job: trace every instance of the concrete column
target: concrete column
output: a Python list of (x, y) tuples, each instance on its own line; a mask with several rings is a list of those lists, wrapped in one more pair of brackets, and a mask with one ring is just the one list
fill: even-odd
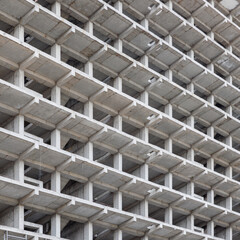
[(231, 84), (232, 84), (233, 80), (233, 78), (230, 74), (226, 79), (227, 82)]
[(86, 183), (85, 182), (84, 189), (84, 199), (85, 199), (92, 202), (93, 200), (93, 183), (89, 181)]
[(60, 193), (61, 191), (61, 176), (60, 172), (56, 171), (52, 173), (51, 176), (51, 190), (56, 191), (54, 192)]
[(51, 7), (51, 9), (57, 16), (61, 16), (61, 4), (60, 3), (56, 1), (56, 2), (53, 3)]
[(85, 24), (85, 25), (84, 29), (89, 33), (92, 35), (93, 35), (93, 23), (89, 21)]
[(93, 224), (90, 222), (88, 222), (84, 224), (84, 238), (82, 239), (87, 240), (91, 240), (95, 239), (93, 237)]
[(170, 172), (166, 174), (165, 173), (164, 184), (165, 186), (171, 189), (173, 188), (173, 176), (171, 172)]
[[(58, 59), (59, 60), (61, 60), (61, 46), (57, 44), (54, 44), (51, 48), (51, 55)], [(56, 1), (56, 2), (53, 3), (51, 7), (51, 9), (57, 16), (61, 16), (61, 5), (60, 3)]]
[(13, 125), (13, 129), (12, 129), (13, 131), (22, 135), (24, 135), (24, 116), (20, 115), (19, 115), (15, 117), (11, 125)]
[(169, 102), (166, 106), (165, 104), (164, 111), (164, 112), (170, 116), (171, 118), (173, 114), (173, 111), (172, 106)]
[[(117, 209), (122, 210), (122, 192), (118, 191), (117, 190), (114, 194), (113, 199), (113, 207)], [(113, 167), (118, 170), (121, 171), (122, 171), (123, 162), (123, 158), (121, 153), (118, 153), (114, 155), (113, 160)], [(114, 119), (113, 126), (120, 131), (122, 131), (122, 116), (118, 115), (114, 117)], [(122, 79), (119, 77), (117, 77), (114, 81), (113, 86), (120, 91), (122, 91)], [(122, 240), (122, 230), (118, 229), (114, 231), (113, 238), (115, 240)], [(119, 38), (114, 44), (114, 48), (115, 47), (120, 51), (122, 51), (122, 42)], [(115, 5), (115, 6), (118, 10), (122, 10), (122, 3), (118, 1)]]
[(207, 135), (213, 138), (214, 138), (214, 127), (213, 126), (209, 126), (211, 127), (207, 128)]
[(140, 96), (140, 99), (139, 100), (146, 104), (147, 106), (149, 102), (149, 93), (147, 91), (143, 91)]
[(214, 160), (215, 159), (211, 158), (207, 160), (207, 168), (211, 170), (214, 170)]
[(24, 161), (22, 160), (17, 159), (19, 160), (15, 161), (14, 166), (14, 179), (22, 183), (24, 183)]
[[(89, 141), (85, 144), (84, 149), (84, 157), (88, 158), (91, 161), (93, 161), (93, 143)], [(93, 117), (93, 103), (89, 101), (84, 104), (84, 115), (85, 115), (92, 119)]]
[(214, 236), (214, 223), (215, 222), (211, 221), (207, 223), (207, 234), (213, 236)]
[(187, 52), (187, 55), (192, 59), (194, 59), (194, 52), (195, 51), (191, 50)]
[[(113, 199), (113, 207), (117, 209), (122, 210), (122, 192), (118, 191), (117, 190), (114, 194)], [(123, 166), (122, 158), (122, 154), (118, 153), (114, 155), (113, 164), (113, 166), (114, 168), (120, 170), (118, 171), (122, 171), (122, 164)], [(122, 230), (118, 229), (114, 231), (114, 240), (122, 240)]]
[(149, 65), (149, 59), (147, 55), (143, 55), (140, 60), (140, 61), (144, 66), (148, 67)]
[[(123, 48), (123, 44), (122, 40), (118, 38), (119, 39), (116, 39), (114, 43), (114, 47), (121, 52), (122, 52)], [(123, 3), (121, 1), (117, 1), (114, 5), (115, 9), (116, 8), (121, 14), (123, 10)]]
[[(84, 199), (91, 201), (93, 201), (93, 183), (89, 181), (84, 186)], [(86, 143), (84, 147), (84, 157), (85, 157), (91, 161), (93, 161), (93, 143), (89, 141), (89, 142)], [(90, 118), (93, 118), (93, 103), (89, 101), (85, 103), (84, 108), (84, 114)], [(84, 237), (85, 235), (85, 229), (84, 231)], [(90, 222), (89, 224), (91, 225)], [(87, 227), (86, 229), (88, 229)], [(88, 239), (87, 237), (86, 239)], [(91, 67), (91, 64), (90, 65)]]
[[(13, 80), (13, 84), (14, 84), (19, 87), (24, 87), (24, 71), (20, 69), (19, 69), (14, 73)], [(17, 38), (22, 42), (24, 42), (24, 27), (22, 25), (18, 25), (14, 28), (13, 35), (13, 36)]]
[(194, 84), (192, 82), (187, 85), (187, 90), (191, 92), (192, 93), (194, 93)]
[(189, 182), (187, 185), (187, 194), (191, 195), (192, 197), (194, 194), (194, 182)]
[(52, 101), (60, 105), (61, 103), (61, 91), (60, 87), (56, 86), (52, 88), (51, 93), (51, 101)]
[(19, 229), (20, 230), (24, 230), (24, 206), (22, 205), (16, 205), (18, 206), (14, 207), (14, 227)]
[(193, 231), (194, 229), (194, 216), (193, 215), (189, 215), (187, 218), (187, 228)]
[(13, 80), (13, 84), (14, 84), (19, 87), (24, 88), (25, 84), (24, 75), (24, 71), (20, 69), (16, 70), (14, 73)]
[(230, 146), (231, 148), (232, 146), (232, 136), (228, 136), (225, 140), (226, 145)]
[(165, 223), (172, 224), (173, 224), (173, 211), (172, 207), (169, 207), (165, 209), (165, 220), (164, 218)]
[(120, 91), (122, 91), (122, 78), (118, 77), (114, 80), (113, 85), (114, 87)]
[(60, 130), (56, 129), (52, 131), (51, 134), (51, 145), (57, 148), (61, 148), (61, 134)]
[(214, 95), (211, 95), (207, 97), (207, 101), (211, 104), (214, 105)]
[(54, 44), (51, 48), (51, 55), (55, 57), (56, 59), (60, 61), (61, 59), (61, 46), (57, 44)]
[[(187, 159), (191, 161), (194, 161), (194, 149), (190, 148), (189, 150), (188, 148), (187, 155)], [(194, 128), (194, 122), (195, 124), (194, 115), (193, 117), (192, 115), (188, 117), (187, 120), (187, 125), (191, 127), (192, 128)]]
[(170, 46), (172, 46), (172, 36), (171, 35), (167, 35), (165, 38), (165, 41), (169, 43)]
[(168, 78), (168, 79), (171, 83), (173, 79), (173, 74), (172, 70), (169, 69), (169, 71), (168, 69), (165, 73), (165, 77)]
[(214, 189), (213, 191), (212, 189), (208, 191), (207, 194), (207, 201), (210, 203), (214, 204)]
[(114, 240), (122, 240), (123, 239), (122, 232), (120, 229), (118, 229), (114, 231)]
[(148, 30), (149, 28), (149, 22), (146, 18), (141, 21), (141, 25), (146, 29)]
[(169, 138), (165, 140), (164, 146), (165, 150), (166, 150), (171, 153), (172, 153), (173, 147), (172, 149), (173, 142), (172, 144), (172, 140), (173, 139)]
[(232, 240), (233, 238), (233, 231), (231, 227), (230, 227), (226, 229), (226, 240)]
[(61, 216), (58, 214), (54, 214), (51, 218), (51, 234), (52, 236), (59, 237), (60, 239), (61, 235)]
[(123, 3), (121, 1), (117, 1), (114, 5), (114, 6), (118, 11), (122, 13), (123, 9)]
[(13, 35), (13, 36), (17, 38), (22, 42), (24, 42), (24, 27), (22, 25), (18, 25), (14, 28)]

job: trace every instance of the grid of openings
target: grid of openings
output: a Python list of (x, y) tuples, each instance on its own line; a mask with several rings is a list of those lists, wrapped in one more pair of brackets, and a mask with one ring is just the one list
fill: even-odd
[(238, 14), (240, 5), (230, 12), (216, 0), (36, 0), (0, 0), (0, 236), (5, 239), (36, 240), (198, 240), (238, 240), (240, 235), (240, 61), (240, 18)]

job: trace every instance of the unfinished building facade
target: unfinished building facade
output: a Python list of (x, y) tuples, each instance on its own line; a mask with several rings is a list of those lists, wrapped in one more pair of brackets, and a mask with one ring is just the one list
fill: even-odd
[(0, 239), (9, 240), (199, 240), (240, 240), (240, 47), (240, 7), (237, 0), (40, 0), (0, 0)]

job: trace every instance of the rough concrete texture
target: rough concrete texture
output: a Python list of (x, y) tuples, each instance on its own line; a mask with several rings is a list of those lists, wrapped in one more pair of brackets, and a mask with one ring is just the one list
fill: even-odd
[(238, 240), (240, 236), (240, 88), (240, 6), (237, 1), (191, 0), (0, 0), (0, 239), (39, 240), (206, 240)]

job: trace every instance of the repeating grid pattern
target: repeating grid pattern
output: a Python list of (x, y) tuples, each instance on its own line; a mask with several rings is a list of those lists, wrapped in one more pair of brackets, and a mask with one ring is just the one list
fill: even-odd
[(239, 239), (240, 231), (240, 183), (240, 129), (240, 90), (240, 63), (239, 59), (240, 31), (239, 6), (230, 12), (216, 1), (196, 0), (112, 0), (108, 1), (98, 0), (0, 0), (0, 208), (0, 237), (11, 240), (11, 235), (22, 239), (60, 239), (83, 240), (104, 239), (108, 240), (207, 239)]

